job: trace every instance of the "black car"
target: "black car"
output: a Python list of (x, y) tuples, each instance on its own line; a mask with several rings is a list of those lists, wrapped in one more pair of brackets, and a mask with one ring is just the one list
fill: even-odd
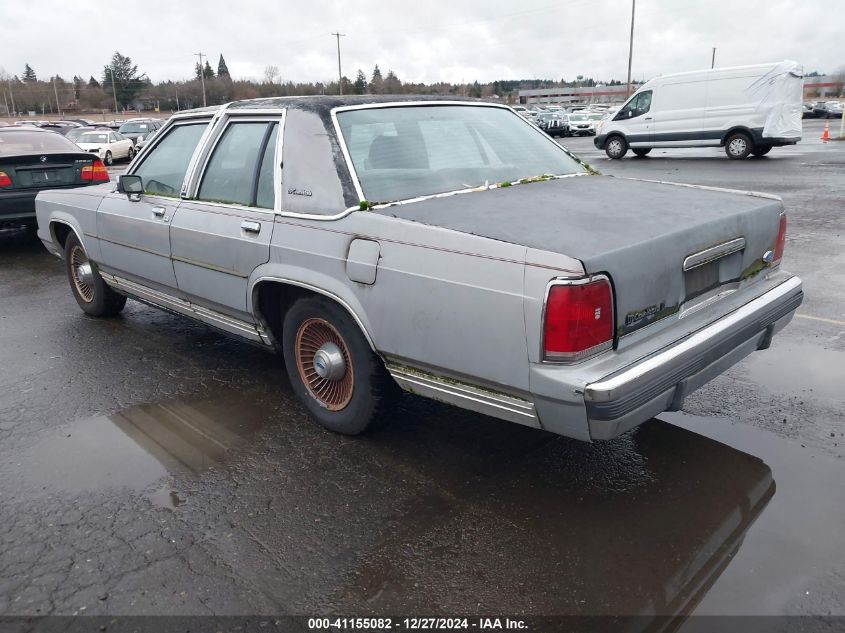
[(537, 116), (536, 120), (537, 126), (551, 136), (569, 136), (569, 125), (567, 119), (554, 112), (543, 112)]
[(108, 170), (99, 159), (84, 151), (61, 135), (43, 129), (26, 126), (0, 127), (0, 228), (23, 226), (36, 226), (35, 199), (38, 192), (46, 189), (76, 187), (109, 182)]
[(124, 137), (131, 139), (138, 148), (161, 127), (162, 122), (158, 120), (149, 118), (151, 119), (135, 119), (127, 121), (120, 126), (118, 130)]

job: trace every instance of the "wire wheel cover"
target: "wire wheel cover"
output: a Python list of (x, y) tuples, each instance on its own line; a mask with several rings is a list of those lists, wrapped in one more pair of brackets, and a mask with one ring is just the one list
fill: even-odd
[[(331, 411), (339, 411), (345, 408), (351, 400), (354, 388), (354, 368), (346, 343), (337, 330), (326, 320), (319, 318), (309, 318), (301, 324), (296, 334), (295, 347), (296, 362), (301, 380), (311, 394), (322, 406)], [(346, 368), (344, 374), (336, 380), (327, 379), (320, 376), (314, 366), (314, 358), (319, 349), (327, 343), (333, 343), (340, 349)]]
[(80, 297), (87, 303), (91, 303), (94, 298), (94, 287), (90, 280), (90, 274), (85, 274), (86, 269), (89, 270), (91, 265), (83, 249), (79, 246), (74, 246), (71, 251), (70, 256), (70, 261), (72, 277), (75, 288)]

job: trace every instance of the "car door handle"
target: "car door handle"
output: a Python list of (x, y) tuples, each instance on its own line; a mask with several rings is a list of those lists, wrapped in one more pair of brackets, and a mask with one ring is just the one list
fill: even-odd
[(652, 117), (645, 117), (644, 120), (652, 120)]
[(157, 217), (164, 217), (166, 211), (164, 207), (153, 207), (152, 210), (153, 215)]
[(241, 223), (241, 227), (244, 231), (254, 233), (259, 233), (261, 229), (261, 223), (254, 221), (244, 221)]

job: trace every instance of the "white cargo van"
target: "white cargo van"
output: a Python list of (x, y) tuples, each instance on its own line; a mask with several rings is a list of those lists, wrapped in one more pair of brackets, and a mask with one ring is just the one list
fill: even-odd
[(723, 146), (729, 159), (744, 159), (750, 154), (761, 156), (769, 152), (772, 147), (795, 144), (801, 139), (802, 126), (803, 68), (797, 62), (784, 61), (750, 66), (712, 69), (661, 76), (647, 82), (631, 97), (615, 115), (601, 123), (594, 141), (596, 147), (605, 150), (610, 158), (622, 158), (629, 148), (638, 156), (645, 156), (654, 147), (690, 147)]

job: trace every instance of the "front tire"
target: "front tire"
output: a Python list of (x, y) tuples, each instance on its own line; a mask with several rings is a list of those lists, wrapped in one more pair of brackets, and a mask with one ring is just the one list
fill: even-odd
[(105, 154), (104, 159), (104, 164), (107, 166), (111, 166), (113, 163), (113, 157), (111, 152), (107, 151)]
[(605, 146), (605, 151), (608, 157), (612, 159), (620, 159), (624, 157), (628, 149), (628, 145), (626, 141), (622, 136), (614, 135), (607, 140)]
[(127, 159), (130, 163), (132, 161), (135, 155), (135, 152), (134, 147), (132, 147), (128, 149)]
[(638, 157), (644, 157), (650, 153), (652, 148), (633, 148), (632, 150), (634, 154)]
[(330, 431), (347, 435), (358, 435), (374, 427), (381, 420), (397, 388), (377, 355), (373, 352), (358, 326), (345, 310), (332, 301), (319, 297), (306, 297), (296, 301), (284, 316), (282, 337), (285, 365), (293, 390), (317, 422)]
[(124, 308), (127, 298), (111, 289), (105, 282), (97, 270), (96, 265), (90, 261), (82, 245), (74, 233), (70, 233), (65, 244), (64, 258), (68, 280), (70, 284), (72, 293), (81, 309), (88, 315), (98, 317), (105, 317), (117, 315)]
[(741, 132), (737, 132), (730, 135), (727, 139), (725, 145), (725, 151), (728, 158), (734, 160), (742, 160), (748, 157), (752, 150), (753, 146), (751, 139), (747, 134)]

